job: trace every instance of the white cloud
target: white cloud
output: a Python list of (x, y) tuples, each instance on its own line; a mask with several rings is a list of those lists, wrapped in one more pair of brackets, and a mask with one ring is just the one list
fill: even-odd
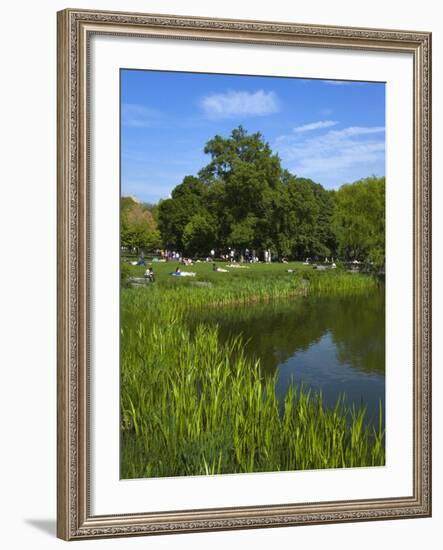
[(255, 92), (241, 91), (231, 91), (221, 94), (215, 94), (204, 97), (201, 104), (207, 118), (230, 118), (237, 115), (252, 116), (262, 116), (277, 112), (279, 109), (277, 98), (273, 92), (267, 92), (260, 90)]
[(321, 121), (310, 123), (300, 126), (294, 128), (293, 131), (297, 133), (314, 130), (321, 129), (333, 126), (337, 124), (337, 121), (325, 120)]
[(303, 133), (279, 137), (278, 149), (284, 161), (290, 165), (291, 171), (300, 176), (316, 178), (329, 177), (332, 171), (336, 172), (345, 177), (350, 169), (360, 166), (363, 172), (372, 173), (373, 167), (383, 162), (385, 151), (385, 142), (384, 135), (378, 135), (384, 133), (384, 127), (349, 127), (341, 130), (331, 130), (319, 136), (311, 137), (305, 137)]
[(385, 127), (349, 127), (342, 130), (335, 131), (331, 131), (330, 134), (337, 137), (347, 137), (365, 135), (385, 132)]
[(123, 126), (143, 128), (152, 127), (160, 123), (164, 118), (163, 114), (155, 110), (139, 104), (123, 104), (121, 116)]

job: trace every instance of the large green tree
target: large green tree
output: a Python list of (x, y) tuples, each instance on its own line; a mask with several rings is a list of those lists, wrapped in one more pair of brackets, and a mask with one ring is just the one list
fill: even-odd
[(282, 171), (280, 160), (263, 139), (260, 133), (249, 134), (241, 126), (233, 130), (229, 138), (216, 136), (206, 144), (204, 151), (212, 157), (210, 163), (200, 171), (199, 176), (209, 187), (209, 203), (218, 221), (218, 247), (231, 247), (241, 249), (246, 247), (259, 249), (276, 245), (273, 233), (275, 214), (282, 185), (281, 181)]
[(122, 197), (121, 202), (121, 245), (131, 249), (155, 249), (160, 247), (162, 243), (162, 239), (155, 220), (150, 210), (143, 205), (136, 201), (131, 197)]
[(270, 248), (273, 254), (294, 258), (336, 256), (338, 250), (344, 258), (370, 258), (374, 263), (381, 264), (384, 260), (384, 224), (384, 186), (382, 190), (378, 178), (371, 178), (350, 186), (345, 186), (337, 192), (327, 190), (310, 179), (296, 176), (283, 168), (279, 156), (273, 152), (260, 133), (249, 134), (242, 126), (234, 129), (228, 137), (217, 135), (206, 143), (204, 151), (210, 158), (208, 164), (200, 170), (196, 176), (187, 176), (173, 190), (170, 198), (160, 202), (157, 208), (149, 206), (157, 221), (164, 245), (191, 255), (207, 255), (212, 248), (225, 251), (230, 247), (240, 252), (247, 248), (262, 251)]
[(369, 260), (379, 267), (385, 263), (385, 178), (368, 177), (351, 184), (344, 184), (335, 194), (335, 208), (332, 223), (332, 228), (336, 237), (339, 251), (341, 255), (348, 259), (355, 259), (363, 261)]
[(172, 249), (180, 250), (184, 250), (190, 241), (184, 241), (184, 236), (185, 228), (195, 216), (201, 216), (206, 217), (207, 213), (207, 209), (205, 203), (208, 192), (207, 186), (198, 178), (191, 176), (186, 176), (181, 184), (175, 187), (169, 199), (164, 200), (159, 203), (157, 213), (159, 226), (165, 246)]

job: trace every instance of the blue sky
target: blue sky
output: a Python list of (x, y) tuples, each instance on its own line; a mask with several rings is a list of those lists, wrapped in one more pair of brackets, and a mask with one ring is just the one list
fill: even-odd
[(385, 84), (379, 83), (226, 75), (130, 70), (121, 70), (121, 194), (137, 197), (140, 201), (153, 202), (168, 197), (171, 191), (187, 175), (194, 175), (211, 160), (203, 152), (204, 144), (216, 134), (228, 137), (234, 127), (241, 125), (251, 133), (259, 131), (282, 160), (282, 165), (298, 176), (310, 178), (330, 189), (372, 175), (381, 176), (385, 175)]

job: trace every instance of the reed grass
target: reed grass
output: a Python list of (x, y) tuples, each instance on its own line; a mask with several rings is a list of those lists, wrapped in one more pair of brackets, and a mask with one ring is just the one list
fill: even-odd
[(235, 338), (223, 345), (218, 342), (217, 327), (199, 326), (194, 336), (182, 325), (179, 317), (171, 315), (166, 324), (154, 324), (148, 332), (141, 327), (127, 335), (122, 353), (122, 424), (123, 430), (122, 477), (127, 478), (214, 474), (384, 465), (383, 431), (364, 425), (365, 410), (347, 407), (344, 398), (339, 398), (334, 409), (325, 409), (321, 394), (311, 394), (307, 388), (290, 387), (282, 404), (278, 402), (275, 377), (262, 378), (259, 362), (253, 363), (243, 355), (241, 338)]
[(186, 313), (190, 308), (221, 307), (228, 304), (256, 302), (292, 297), (308, 293), (359, 292), (370, 289), (375, 283), (371, 277), (338, 273), (271, 274), (255, 279), (247, 272), (230, 279), (214, 278), (212, 286), (200, 287), (187, 280), (175, 285), (168, 280), (139, 289), (121, 289), (121, 419), (122, 439), (121, 478), (180, 476), (383, 465), (385, 460), (382, 424), (376, 428), (365, 422), (365, 408), (356, 409), (347, 406), (345, 397), (341, 396), (333, 409), (325, 408), (321, 394), (314, 394), (306, 387), (290, 387), (283, 401), (279, 401), (276, 391), (276, 376), (263, 378), (259, 361), (253, 362), (244, 355), (242, 338), (236, 337), (222, 344), (219, 340), (217, 326), (201, 325), (191, 332), (186, 323)]

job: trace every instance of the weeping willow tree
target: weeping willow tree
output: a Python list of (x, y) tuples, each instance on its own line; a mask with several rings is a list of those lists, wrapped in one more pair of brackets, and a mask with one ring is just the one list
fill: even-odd
[(332, 222), (332, 227), (337, 240), (339, 254), (348, 259), (355, 259), (363, 261), (371, 261), (376, 267), (382, 267), (385, 262), (385, 178), (370, 177), (351, 184), (344, 184), (335, 194), (335, 207)]

